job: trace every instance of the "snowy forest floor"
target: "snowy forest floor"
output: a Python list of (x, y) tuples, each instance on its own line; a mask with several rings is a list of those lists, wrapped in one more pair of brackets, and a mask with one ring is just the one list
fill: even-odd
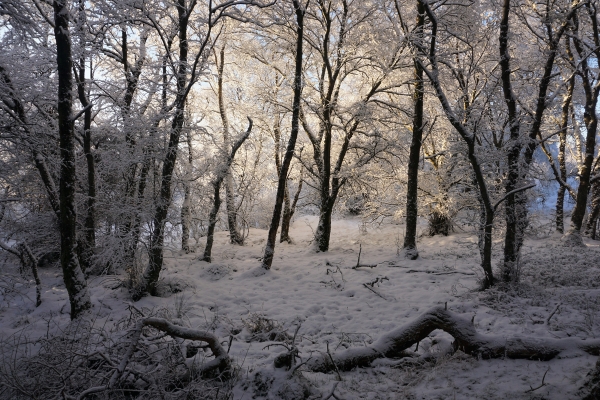
[[(404, 226), (388, 224), (365, 227), (357, 220), (347, 219), (334, 222), (330, 252), (314, 253), (310, 244), (317, 220), (307, 215), (296, 220), (290, 232), (295, 244), (277, 244), (273, 269), (263, 274), (259, 267), (266, 237), (266, 231), (252, 229), (244, 247), (229, 245), (226, 231), (216, 234), (212, 265), (198, 260), (199, 253), (168, 252), (161, 277), (162, 297), (145, 297), (134, 306), (146, 315), (158, 315), (185, 326), (212, 331), (223, 341), (239, 371), (223, 398), (244, 399), (268, 399), (303, 398), (296, 387), (282, 378), (286, 373), (273, 367), (274, 357), (286, 350), (280, 345), (267, 346), (289, 339), (300, 323), (296, 343), (303, 360), (328, 349), (332, 353), (367, 344), (436, 305), (447, 305), (448, 309), (472, 319), (478, 332), (533, 337), (562, 338), (567, 337), (594, 338), (600, 334), (600, 242), (585, 239), (587, 249), (564, 247), (559, 236), (527, 238), (521, 260), (521, 284), (514, 289), (477, 291), (482, 277), (476, 235), (472, 232), (459, 232), (446, 237), (420, 237), (418, 245), (421, 257), (415, 261), (406, 260), (399, 253)], [(437, 357), (449, 335), (435, 330), (428, 340), (420, 342), (418, 353), (433, 355), (425, 361), (414, 363), (391, 359), (379, 359), (370, 367), (342, 373), (334, 394), (342, 399), (573, 399), (598, 358), (585, 354), (568, 354), (547, 362), (503, 359), (479, 360), (461, 352)], [(0, 285), (0, 331), (2, 371), (10, 371), (9, 362), (15, 363), (6, 344), (51, 336), (65, 330), (69, 323), (67, 296), (59, 268), (40, 270), (43, 289), (41, 307), (35, 308), (35, 285), (18, 278), (18, 272), (4, 265)], [(114, 331), (131, 315), (130, 298), (124, 285), (125, 275), (94, 277), (90, 279), (95, 325)], [(338, 380), (338, 374), (301, 372), (302, 384), (309, 389), (305, 396), (317, 399), (328, 392)], [(501, 240), (499, 236), (494, 244), (494, 263), (501, 258)], [(361, 263), (377, 266), (354, 269), (362, 245)]]

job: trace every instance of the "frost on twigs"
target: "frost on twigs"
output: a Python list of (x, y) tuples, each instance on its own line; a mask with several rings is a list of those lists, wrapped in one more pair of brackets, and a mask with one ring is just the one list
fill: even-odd
[(286, 331), (282, 324), (275, 320), (267, 318), (265, 315), (257, 313), (251, 313), (248, 318), (242, 320), (245, 328), (250, 333), (249, 342), (256, 341), (261, 342), (272, 341), (283, 342), (291, 339), (290, 335)]

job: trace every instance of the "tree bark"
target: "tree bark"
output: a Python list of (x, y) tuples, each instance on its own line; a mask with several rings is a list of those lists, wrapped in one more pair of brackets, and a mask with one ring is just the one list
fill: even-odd
[[(419, 63), (415, 59), (414, 64), (414, 85), (413, 98), (414, 108), (412, 128), (412, 138), (410, 148), (407, 178), (406, 228), (403, 247), (406, 258), (413, 260), (417, 259), (419, 255), (416, 242), (417, 232), (418, 210), (418, 176), (423, 132), (424, 110), (424, 94), (423, 71)], [(422, 40), (423, 37), (423, 29), (425, 22), (425, 9), (420, 0), (417, 4), (417, 15), (415, 31), (415, 36)]]
[(77, 216), (75, 204), (76, 170), (75, 136), (72, 118), (72, 95), (73, 83), (71, 41), (69, 31), (69, 11), (65, 0), (54, 0), (53, 4), (55, 23), (54, 31), (57, 51), (58, 77), (58, 118), (60, 142), (60, 156), (61, 160), (59, 194), (60, 210), (61, 263), (65, 285), (68, 293), (71, 307), (71, 319), (75, 319), (91, 308), (91, 303), (86, 280), (80, 266), (77, 254)]
[(304, 17), (305, 11), (298, 0), (292, 0), (294, 5), (297, 25), (296, 30), (297, 37), (296, 42), (295, 65), (292, 112), (291, 131), (290, 136), (281, 168), (279, 173), (278, 184), (275, 203), (264, 254), (262, 262), (262, 268), (269, 270), (272, 265), (276, 241), (276, 236), (280, 221), (289, 168), (294, 152), (299, 129), (300, 105), (300, 98), (302, 90), (302, 74), (304, 23)]
[(598, 222), (600, 215), (600, 175), (597, 171), (596, 175), (596, 179), (592, 185), (591, 193), (592, 191), (591, 209), (586, 226), (585, 232), (586, 236), (588, 236), (593, 239), (597, 239), (597, 228)]
[(298, 186), (295, 194), (293, 199), (290, 205), (289, 194), (289, 185), (286, 186), (286, 191), (287, 196), (284, 197), (284, 207), (282, 219), (282, 224), (280, 238), (280, 243), (287, 242), (292, 244), (292, 239), (289, 234), (291, 223), (303, 185), (303, 176), (302, 171), (299, 178)]
[(202, 260), (210, 263), (212, 260), (212, 249), (214, 241), (214, 235), (217, 219), (218, 212), (221, 204), (220, 191), (221, 187), (222, 179), (217, 179), (213, 184), (213, 206), (209, 215), (209, 223), (207, 231), (207, 239), (204, 251)]

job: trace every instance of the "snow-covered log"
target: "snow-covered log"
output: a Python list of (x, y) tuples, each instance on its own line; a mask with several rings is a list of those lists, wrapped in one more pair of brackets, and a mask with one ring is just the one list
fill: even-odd
[(477, 333), (471, 321), (442, 307), (434, 307), (413, 320), (381, 337), (370, 346), (350, 349), (340, 353), (330, 355), (326, 353), (312, 359), (305, 365), (309, 370), (317, 372), (328, 372), (336, 370), (347, 371), (357, 367), (368, 366), (373, 360), (383, 357), (402, 357), (409, 348), (425, 338), (434, 330), (442, 330), (454, 337), (453, 348), (483, 359), (499, 358), (526, 359), (546, 361), (551, 359), (564, 352), (585, 352), (595, 355), (600, 354), (600, 339), (593, 339), (585, 340), (574, 338), (555, 339), (549, 338), (536, 338), (516, 336), (508, 337), (496, 335), (484, 335)]

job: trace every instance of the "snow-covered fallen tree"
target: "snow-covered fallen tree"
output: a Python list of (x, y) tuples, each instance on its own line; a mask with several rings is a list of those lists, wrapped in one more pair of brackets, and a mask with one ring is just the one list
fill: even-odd
[(600, 355), (600, 339), (592, 339), (584, 340), (576, 338), (555, 339), (551, 338), (535, 338), (518, 336), (506, 337), (495, 335), (484, 335), (477, 332), (471, 321), (442, 307), (438, 306), (430, 309), (418, 317), (398, 328), (382, 336), (370, 346), (355, 348), (335, 354), (325, 353), (311, 359), (306, 364), (307, 369), (316, 372), (347, 371), (357, 367), (366, 367), (374, 360), (383, 357), (400, 357), (410, 355), (409, 349), (422, 340), (435, 330), (442, 330), (454, 337), (453, 348), (482, 359), (500, 358), (525, 359), (545, 361), (550, 360), (562, 353), (584, 352), (594, 355)]

